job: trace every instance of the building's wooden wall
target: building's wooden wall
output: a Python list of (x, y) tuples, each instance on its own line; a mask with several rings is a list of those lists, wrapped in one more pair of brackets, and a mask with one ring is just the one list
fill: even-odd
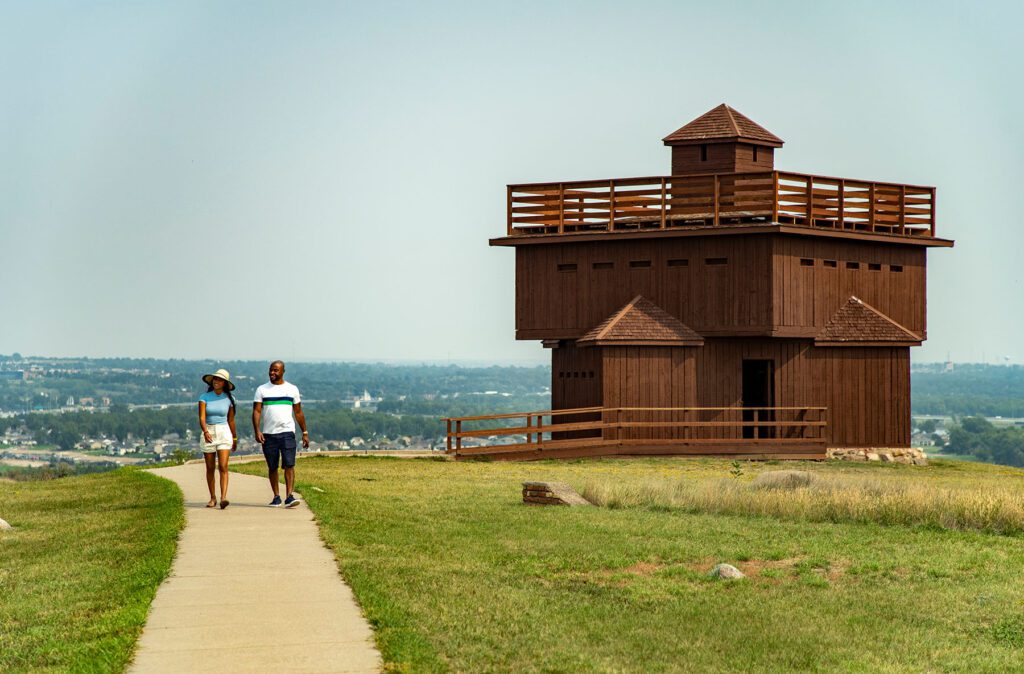
[[(738, 407), (742, 405), (742, 362), (746, 359), (773, 360), (775, 373), (775, 407), (822, 406), (829, 409), (829, 446), (878, 447), (910, 446), (910, 380), (908, 347), (814, 347), (811, 340), (789, 339), (744, 338), (740, 339), (708, 339), (703, 347), (594, 347), (578, 351), (602, 352), (603, 365), (601, 369), (603, 401), (596, 403), (608, 407)], [(732, 435), (741, 436), (738, 428)]]
[[(516, 326), (518, 339), (577, 339), (640, 293), (704, 336), (767, 335), (810, 337), (818, 333), (849, 297), (854, 294), (914, 332), (926, 336), (925, 296), (926, 286), (925, 248), (913, 246), (783, 235), (738, 235), (521, 246), (516, 247)], [(710, 265), (708, 260), (724, 259), (726, 264)]]
[(708, 143), (706, 161), (701, 161), (701, 145), (678, 145), (672, 147), (672, 175), (689, 175), (711, 173), (723, 173), (769, 171), (773, 170), (773, 156), (774, 148), (761, 146), (757, 147), (757, 162), (754, 161), (754, 146), (746, 143)]
[(598, 406), (602, 406), (602, 367), (601, 352), (599, 348), (580, 348), (570, 343), (552, 349), (551, 387), (552, 409), (565, 409)]
[[(702, 334), (733, 333), (766, 334), (770, 328), (771, 302), (769, 267), (771, 245), (769, 236), (754, 235), (647, 240), (638, 240), (516, 247), (516, 326), (518, 339), (572, 339), (580, 337), (640, 293)], [(726, 264), (707, 264), (723, 258)], [(634, 266), (648, 261), (650, 266)]]
[(926, 249), (922, 247), (850, 241), (841, 241), (810, 237), (779, 236), (772, 239), (772, 289), (773, 325), (778, 329), (803, 329), (807, 336), (816, 334), (836, 311), (851, 295), (855, 295), (905, 327), (925, 337), (926, 323)]

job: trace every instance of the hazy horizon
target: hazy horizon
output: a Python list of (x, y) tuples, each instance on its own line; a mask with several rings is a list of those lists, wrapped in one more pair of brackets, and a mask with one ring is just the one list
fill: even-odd
[(911, 351), (914, 362), (1024, 360), (1024, 319), (1011, 300), (1022, 279), (1016, 256), (1024, 241), (1020, 110), (1024, 108), (1014, 45), (1024, 6), (1010, 2), (824, 5), (790, 2), (717, 5), (677, 3), (523, 2), (511, 8), (467, 3), (304, 4), (183, 2), (138, 4), (0, 3), (0, 226), (5, 254), (0, 269), (0, 352), (103, 357), (164, 357), (360, 361), (544, 362), (548, 355), (538, 342), (515, 342), (513, 251), (488, 247), (487, 239), (504, 234), (507, 183), (666, 174), (671, 156), (661, 137), (724, 101), (787, 141), (775, 158), (780, 170), (937, 186), (937, 233), (958, 245), (929, 251), (929, 340)]

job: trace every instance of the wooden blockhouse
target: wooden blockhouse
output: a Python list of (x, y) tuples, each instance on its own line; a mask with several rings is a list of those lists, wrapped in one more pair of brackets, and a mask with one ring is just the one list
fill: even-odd
[(783, 141), (724, 103), (662, 139), (672, 152), (670, 176), (508, 186), (507, 233), (489, 244), (514, 248), (516, 259), (516, 339), (540, 340), (552, 353), (552, 411), (449, 420), (449, 450), (459, 458), (483, 454), (509, 459), (606, 455), (671, 454), (725, 455), (749, 458), (823, 458), (827, 447), (908, 447), (910, 442), (910, 349), (926, 339), (926, 250), (931, 247), (950, 247), (954, 242), (935, 236), (935, 188), (776, 171), (773, 156)]

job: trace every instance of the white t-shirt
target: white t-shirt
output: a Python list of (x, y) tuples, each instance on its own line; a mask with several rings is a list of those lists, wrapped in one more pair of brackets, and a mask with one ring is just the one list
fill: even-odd
[(293, 416), (293, 406), (301, 402), (301, 398), (298, 388), (291, 383), (285, 382), (279, 385), (268, 382), (257, 388), (254, 399), (255, 403), (262, 403), (261, 431), (265, 434), (273, 434), (291, 432), (295, 431)]

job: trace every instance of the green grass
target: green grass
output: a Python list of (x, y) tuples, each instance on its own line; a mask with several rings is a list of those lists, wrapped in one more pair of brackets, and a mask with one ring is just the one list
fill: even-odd
[[(1024, 587), (1019, 578), (1024, 559), (1021, 537), (898, 525), (795, 521), (771, 517), (688, 513), (663, 507), (577, 508), (525, 506), (519, 501), (522, 480), (564, 480), (579, 489), (596, 482), (644, 484), (652, 480), (729, 478), (729, 462), (709, 460), (607, 461), (551, 463), (462, 463), (359, 457), (305, 459), (298, 466), (299, 487), (317, 515), (323, 535), (376, 631), (378, 643), (390, 671), (527, 672), (828, 671), (877, 672), (929, 671), (998, 672), (1020, 669), (1024, 627)], [(929, 468), (858, 464), (807, 464), (799, 467), (828, 475), (917, 482), (955, 488), (1024, 487), (1024, 471), (962, 462), (938, 462)], [(730, 562), (748, 573), (745, 581), (727, 582), (711, 580), (706, 573), (718, 561)], [(798, 467), (787, 465), (745, 464), (739, 481), (750, 480), (759, 472)], [(246, 472), (262, 473), (259, 464), (239, 467)]]
[(16, 528), (11, 531), (0, 531), (0, 672), (119, 672), (129, 660), (156, 590), (170, 567), (179, 531), (184, 521), (180, 490), (173, 483), (133, 469), (121, 469), (106, 473), (44, 481), (3, 484), (0, 515)]

